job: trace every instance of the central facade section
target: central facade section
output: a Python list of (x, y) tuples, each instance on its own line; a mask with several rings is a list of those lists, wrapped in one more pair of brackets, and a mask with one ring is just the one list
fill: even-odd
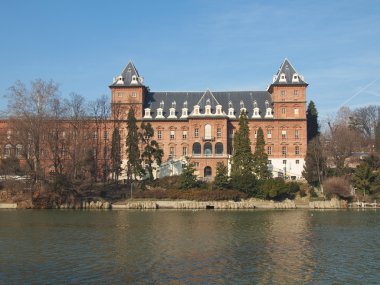
[[(169, 174), (175, 174), (175, 169), (171, 169), (175, 163), (184, 161), (188, 156), (195, 165), (198, 177), (207, 179), (215, 176), (217, 163), (221, 162), (228, 166), (233, 152), (233, 142), (234, 134), (238, 127), (239, 116), (243, 110), (248, 113), (252, 153), (255, 147), (257, 130), (260, 126), (263, 130), (269, 159), (268, 163), (274, 176), (285, 176), (296, 179), (301, 177), (306, 149), (306, 90), (307, 84), (286, 58), (266, 91), (221, 91), (215, 92), (208, 90), (201, 92), (152, 92), (147, 88), (132, 62), (127, 65), (119, 76), (115, 77), (111, 86), (112, 96), (112, 119), (121, 121), (121, 129), (126, 129), (125, 122), (129, 109), (134, 107), (137, 120), (141, 122), (150, 122), (155, 132), (155, 138), (164, 152), (163, 165), (168, 167)], [(123, 139), (127, 136), (124, 130)]]

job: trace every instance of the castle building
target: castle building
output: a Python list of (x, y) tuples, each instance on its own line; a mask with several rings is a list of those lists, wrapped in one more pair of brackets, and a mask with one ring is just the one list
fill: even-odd
[(132, 62), (128, 63), (119, 76), (115, 77), (110, 87), (112, 95), (111, 104), (113, 120), (120, 120), (125, 122), (129, 108), (134, 107), (138, 122), (150, 122), (155, 131), (155, 138), (164, 152), (163, 161), (178, 161), (188, 157), (195, 163), (196, 173), (200, 178), (211, 178), (215, 176), (217, 163), (222, 162), (227, 166), (233, 153), (233, 140), (234, 134), (238, 127), (239, 116), (242, 111), (246, 111), (249, 117), (249, 126), (253, 153), (255, 148), (257, 130), (261, 127), (264, 133), (269, 164), (274, 176), (285, 176), (295, 179), (301, 178), (307, 146), (306, 129), (306, 89), (308, 85), (303, 78), (290, 63), (288, 59), (285, 59), (266, 91), (216, 91), (208, 90), (200, 92), (153, 92), (148, 88)]

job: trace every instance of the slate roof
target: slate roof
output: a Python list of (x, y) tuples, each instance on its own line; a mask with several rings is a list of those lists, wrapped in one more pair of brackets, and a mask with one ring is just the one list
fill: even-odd
[[(123, 70), (119, 76), (121, 76), (122, 77), (124, 82), (123, 84), (117, 83), (117, 76), (116, 79), (110, 86), (128, 87), (131, 86), (143, 86), (142, 82), (140, 80), (141, 76), (140, 78), (139, 74), (132, 61), (129, 61), (129, 62), (125, 68)], [(138, 83), (131, 84), (133, 75), (134, 76), (136, 76), (137, 82)]]
[[(272, 84), (273, 85), (285, 85), (283, 84), (290, 85), (300, 85), (300, 84), (304, 85), (308, 85), (304, 80), (302, 76), (295, 69), (287, 58), (286, 57), (284, 61), (281, 65), (276, 75), (275, 74), (275, 79)], [(285, 76), (286, 82), (280, 82), (280, 76), (281, 74), (285, 74)], [(298, 74), (298, 82), (294, 82), (292, 79), (294, 74)]]
[(157, 114), (157, 108), (160, 108), (160, 103), (164, 102), (163, 115), (166, 119), (169, 114), (169, 109), (175, 101), (176, 115), (179, 120), (185, 102), (187, 102), (188, 113), (191, 114), (194, 105), (200, 105), (200, 114), (204, 114), (205, 110), (205, 105), (209, 102), (211, 106), (211, 112), (214, 114), (216, 110), (216, 105), (222, 105), (222, 110), (227, 116), (229, 107), (229, 102), (231, 102), (235, 113), (236, 118), (238, 118), (240, 113), (240, 104), (243, 103), (249, 116), (251, 117), (253, 113), (253, 104), (255, 100), (260, 110), (260, 114), (261, 118), (264, 118), (266, 110), (265, 101), (268, 101), (270, 107), (272, 107), (272, 103), (271, 94), (266, 91), (212, 91), (208, 90), (204, 92), (149, 92), (145, 98), (145, 100), (143, 108), (151, 108), (151, 114), (154, 121)]

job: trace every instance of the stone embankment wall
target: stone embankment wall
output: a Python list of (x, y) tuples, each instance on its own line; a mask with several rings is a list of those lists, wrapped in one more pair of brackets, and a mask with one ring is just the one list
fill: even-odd
[(53, 208), (60, 209), (109, 209), (111, 208), (111, 204), (109, 202), (101, 201), (81, 201), (83, 202), (71, 203), (64, 203), (60, 205), (57, 205)]
[(280, 202), (266, 201), (254, 199), (247, 199), (249, 200), (238, 201), (240, 202), (230, 201), (164, 201), (166, 200), (158, 201), (153, 201), (149, 200), (143, 201), (126, 201), (125, 203), (113, 204), (112, 207), (114, 209), (252, 209), (256, 208), (277, 209), (289, 209), (296, 208), (294, 201), (286, 200), (284, 202)]
[(334, 209), (347, 208), (347, 202), (343, 200), (339, 200), (335, 198), (330, 199), (332, 200), (320, 201), (314, 201), (309, 203), (309, 208), (314, 209)]

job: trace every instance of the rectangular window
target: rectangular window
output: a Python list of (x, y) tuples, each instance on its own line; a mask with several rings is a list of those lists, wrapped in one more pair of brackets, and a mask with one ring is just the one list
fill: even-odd
[(281, 113), (284, 114), (286, 114), (286, 108), (284, 107), (281, 108)]
[(270, 160), (268, 160), (268, 164), (271, 165), (272, 163), (272, 161)]
[(294, 90), (294, 96), (298, 96), (298, 90)]
[(183, 139), (187, 139), (187, 131), (183, 131), (183, 134), (182, 135)]
[(131, 96), (134, 97), (136, 97), (136, 95), (137, 97), (136, 92), (132, 92)]
[(286, 165), (286, 160), (283, 160), (283, 164)]
[(123, 93), (119, 92), (118, 95), (118, 97), (122, 97)]
[(298, 155), (300, 154), (300, 148), (301, 147), (297, 146), (295, 148), (295, 154)]
[(299, 109), (297, 108), (294, 109), (294, 114), (297, 115), (299, 115)]
[(199, 129), (197, 128), (195, 128), (195, 131), (194, 135), (196, 138), (199, 137)]
[(283, 146), (282, 149), (282, 155), (285, 156), (286, 156), (287, 153), (286, 146)]
[(272, 154), (272, 148), (273, 147), (269, 146), (267, 148), (267, 154), (270, 155)]
[(299, 137), (299, 130), (295, 130), (295, 139), (298, 139)]
[(281, 96), (285, 96), (286, 92), (287, 91), (283, 90), (281, 92)]
[(217, 137), (220, 138), (221, 136), (221, 128), (217, 128)]
[(95, 141), (98, 137), (98, 133), (99, 132), (95, 131), (93, 133), (93, 138)]
[(170, 132), (170, 140), (174, 140), (175, 138), (175, 131), (173, 130), (171, 131)]
[(160, 141), (162, 138), (162, 131), (160, 130), (157, 131), (157, 136)]
[(183, 147), (182, 150), (182, 155), (185, 156), (187, 155), (187, 147)]
[(170, 152), (169, 152), (171, 157), (174, 157), (175, 155), (175, 148), (174, 147), (170, 147)]
[(299, 164), (299, 160), (296, 160), (296, 164)]
[(199, 162), (195, 162), (194, 165), (197, 169), (200, 165), (200, 163)]
[(272, 138), (271, 134), (271, 130), (268, 129), (267, 132), (267, 138), (270, 139)]
[(282, 131), (281, 135), (282, 139), (286, 139), (286, 130), (282, 130)]
[(233, 129), (230, 129), (229, 132), (229, 138), (233, 138), (234, 137), (234, 133)]
[(257, 138), (257, 130), (255, 130), (254, 133), (254, 137)]

